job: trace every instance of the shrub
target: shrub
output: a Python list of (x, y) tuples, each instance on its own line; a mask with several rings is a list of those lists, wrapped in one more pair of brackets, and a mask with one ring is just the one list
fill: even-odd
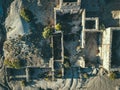
[(52, 29), (49, 27), (45, 27), (43, 33), (42, 31), (42, 35), (45, 39), (48, 38), (49, 38), (52, 33)]
[(63, 28), (62, 27), (59, 23), (55, 25), (55, 29), (58, 31), (59, 31)]
[(12, 64), (14, 68), (19, 69), (21, 67), (20, 62), (19, 60), (15, 60)]
[(65, 59), (64, 66), (66, 68), (70, 68), (71, 66), (70, 61), (67, 59)]
[(88, 74), (86, 73), (84, 73), (83, 76), (85, 79), (88, 79)]
[(20, 13), (20, 15), (25, 21), (30, 22), (32, 17), (32, 14), (30, 10), (29, 12), (29, 10), (25, 8), (21, 8)]
[(24, 80), (21, 81), (21, 86), (26, 86), (26, 81)]
[(17, 69), (21, 68), (20, 62), (21, 61), (17, 60), (10, 61), (6, 59), (5, 61), (4, 59), (4, 64), (12, 68), (16, 68)]
[(114, 72), (110, 72), (109, 78), (112, 80), (114, 80), (116, 78), (116, 74)]
[(6, 59), (4, 61), (4, 65), (6, 65), (10, 67), (12, 67), (12, 65), (10, 61)]

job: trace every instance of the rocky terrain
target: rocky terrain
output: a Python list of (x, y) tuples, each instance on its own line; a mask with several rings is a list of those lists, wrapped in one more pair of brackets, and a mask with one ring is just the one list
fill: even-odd
[[(54, 6), (56, 6), (57, 1), (55, 0), (50, 1), (48, 0), (9, 0), (10, 1), (4, 0), (0, 0), (0, 40), (0, 54), (1, 62), (0, 60), (1, 67), (2, 67), (3, 63), (3, 59), (5, 61), (13, 62), (17, 60), (19, 61), (22, 66), (38, 66), (44, 64), (44, 62), (48, 62), (51, 56), (51, 53), (45, 53), (47, 52), (51, 52), (50, 47), (47, 41), (41, 36), (43, 29), (43, 27), (49, 24), (53, 25), (53, 10)], [(33, 15), (32, 20), (31, 22), (26, 22), (20, 15), (20, 11), (22, 7), (27, 8), (32, 14)], [(2, 81), (5, 80), (3, 76), (4, 76), (4, 66), (3, 68), (1, 68), (1, 77), (2, 85), (6, 82)], [(5, 86), (7, 87), (6, 84)], [(27, 59), (27, 63), (26, 61)], [(18, 90), (17, 88), (16, 90)]]
[[(4, 45), (4, 53), (5, 59), (11, 60), (14, 59), (24, 60), (31, 61), (25, 65), (36, 65), (38, 61), (39, 62), (43, 63), (43, 59), (48, 59), (50, 58), (50, 54), (49, 54), (44, 53), (48, 50), (48, 53), (50, 49), (48, 48), (50, 47), (46, 41), (45, 41), (41, 35), (42, 33), (43, 27), (49, 24), (52, 24), (53, 16), (53, 10), (52, 12), (54, 5), (55, 7), (55, 2), (53, 2), (54, 0), (50, 1), (52, 2), (47, 2), (43, 0), (39, 1), (35, 0), (14, 0), (11, 4), (10, 6), (8, 15), (6, 19), (5, 19), (6, 37), (7, 37), (5, 42)], [(24, 7), (31, 11), (32, 15), (32, 21), (28, 23), (20, 16), (20, 10), (23, 6)], [(48, 5), (49, 5), (50, 8), (47, 9)], [(51, 10), (47, 10), (49, 9), (51, 9)], [(52, 16), (47, 16), (50, 15)], [(22, 54), (22, 58), (21, 56)], [(50, 3), (52, 4), (49, 4)], [(47, 5), (44, 5), (45, 4)], [(53, 6), (50, 6), (51, 5)]]

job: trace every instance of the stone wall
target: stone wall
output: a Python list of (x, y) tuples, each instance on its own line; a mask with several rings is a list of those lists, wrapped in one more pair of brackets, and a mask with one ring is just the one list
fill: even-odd
[(107, 70), (109, 71), (110, 70), (110, 66), (111, 54), (111, 35), (112, 37), (111, 33), (111, 29), (110, 28), (106, 29), (103, 33), (102, 47), (102, 57), (101, 57), (103, 61), (103, 67)]
[[(112, 50), (112, 42), (113, 34), (112, 34), (114, 30), (120, 30), (120, 27), (109, 27), (111, 28), (107, 28), (103, 33), (102, 47), (102, 57), (101, 57), (103, 61), (103, 68), (104, 68), (109, 71), (115, 71), (120, 70), (120, 68), (113, 68), (111, 67), (112, 65), (111, 66), (112, 62), (111, 64)], [(119, 62), (118, 61), (118, 63), (119, 63)]]

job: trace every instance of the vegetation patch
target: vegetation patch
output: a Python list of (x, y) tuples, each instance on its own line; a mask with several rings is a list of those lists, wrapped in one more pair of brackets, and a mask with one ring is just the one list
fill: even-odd
[(21, 83), (21, 86), (26, 86), (26, 82), (27, 81), (23, 80), (19, 83)]
[(50, 37), (53, 31), (54, 30), (49, 27), (45, 27), (43, 33), (42, 31), (42, 36), (46, 39)]
[(109, 77), (111, 80), (115, 80), (117, 76), (116, 73), (112, 72), (110, 72)]
[(25, 8), (21, 8), (20, 13), (20, 15), (25, 21), (30, 22), (31, 21), (33, 16), (32, 13), (32, 12)]
[(19, 60), (15, 60), (11, 61), (6, 59), (5, 61), (4, 59), (4, 64), (9, 67), (17, 69), (20, 69), (21, 67), (20, 61)]
[(55, 25), (55, 30), (60, 31), (62, 28), (61, 24), (59, 23)]

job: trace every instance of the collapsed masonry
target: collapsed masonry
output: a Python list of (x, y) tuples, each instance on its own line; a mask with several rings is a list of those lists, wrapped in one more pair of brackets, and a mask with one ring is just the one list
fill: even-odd
[[(80, 8), (81, 4), (80, 2), (82, 1), (78, 0), (75, 2), (64, 2), (64, 0), (60, 0), (60, 6), (59, 8), (55, 8), (54, 10), (55, 14), (54, 16), (55, 24), (60, 23), (63, 25), (63, 29), (64, 28), (64, 25), (68, 27), (70, 27), (70, 28), (66, 28), (65, 26), (65, 31), (63, 30), (65, 32), (62, 34), (66, 34), (66, 31), (70, 31), (71, 28), (75, 29), (73, 30), (75, 31), (79, 31), (81, 27), (82, 30), (79, 36), (80, 36), (81, 45), (79, 45), (83, 48), (84, 48), (85, 57), (81, 56), (79, 62), (80, 66), (82, 67), (86, 67), (85, 62), (86, 64), (86, 60), (84, 59), (93, 59), (97, 57), (101, 57), (102, 35), (102, 31), (99, 30), (99, 18), (97, 17), (86, 17), (86, 13), (85, 10)], [(90, 40), (95, 38), (95, 45), (92, 45), (92, 43), (90, 43)], [(95, 46), (96, 44), (96, 49), (95, 47), (94, 52), (92, 50), (94, 49), (90, 49), (89, 46)], [(61, 21), (61, 22), (58, 20), (61, 15), (63, 17), (60, 17), (65, 19), (66, 20)], [(87, 39), (89, 35), (89, 43)], [(68, 18), (64, 18), (66, 16), (64, 15), (68, 15), (66, 17)], [(79, 14), (77, 17), (76, 14)], [(81, 21), (81, 17), (82, 15), (82, 19)], [(72, 27), (72, 26), (76, 26), (74, 27), (76, 28)], [(72, 20), (72, 21), (69, 20), (73, 19)], [(68, 22), (67, 24), (65, 23)], [(71, 27), (70, 24), (72, 25)], [(91, 55), (89, 54), (92, 53)], [(81, 24), (82, 22), (82, 26)], [(71, 33), (73, 33), (72, 31)], [(93, 36), (94, 34), (94, 38)]]
[[(87, 37), (87, 39), (92, 38), (92, 40), (95, 38), (90, 37), (89, 38), (90, 34), (86, 34), (92, 32), (91, 36), (94, 36), (94, 33), (100, 33), (99, 36), (98, 42), (97, 45), (98, 47), (96, 49), (96, 56), (99, 56), (102, 63), (103, 68), (104, 68), (108, 71), (120, 71), (120, 67), (119, 63), (120, 63), (119, 57), (120, 59), (119, 50), (120, 52), (119, 45), (120, 45), (119, 41), (120, 37), (119, 38), (120, 31), (120, 27), (113, 27), (107, 28), (107, 29), (103, 31), (99, 30), (99, 19), (97, 17), (87, 18), (85, 16), (86, 12), (85, 14), (85, 9), (82, 15), (82, 27), (83, 25), (82, 34), (82, 48), (88, 49), (87, 48), (86, 46), (87, 42), (90, 46), (90, 44), (89, 40), (86, 40)], [(88, 26), (86, 26), (87, 24), (86, 24), (88, 20), (93, 21), (93, 19), (95, 23), (93, 24), (91, 21), (92, 25), (96, 25), (94, 26), (92, 26), (92, 29), (90, 25), (89, 28), (90, 29), (86, 28)], [(94, 52), (93, 50), (95, 49), (91, 48), (88, 50), (92, 49), (92, 51), (87, 53), (89, 54), (87, 55), (91, 56), (89, 55)], [(94, 45), (94, 42), (91, 43)], [(93, 59), (92, 57), (89, 58)], [(95, 45), (94, 48), (96, 47)], [(88, 24), (89, 25), (91, 24)]]
[[(119, 38), (120, 31), (120, 27), (113, 27), (107, 28), (107, 29), (103, 31), (99, 30), (99, 18), (97, 17), (93, 17), (89, 18), (88, 16), (86, 19), (86, 14), (85, 9), (82, 14), (82, 24), (83, 28), (82, 29), (82, 48), (85, 48), (85, 50), (87, 49), (86, 45), (89, 44), (87, 45), (94, 45), (93, 47), (93, 48), (88, 49), (87, 53), (87, 55), (85, 51), (85, 57), (86, 55), (90, 57), (90, 59), (94, 60), (93, 57), (94, 55), (95, 56), (99, 56), (100, 60), (101, 63), (103, 68), (110, 72), (111, 71), (120, 71), (120, 67), (119, 63), (120, 63), (119, 57), (120, 59), (119, 51), (120, 53), (119, 45), (120, 45), (119, 41), (120, 37)], [(97, 44), (97, 48), (95, 45), (94, 42), (91, 41), (97, 37), (93, 36), (96, 34), (94, 33), (99, 33), (98, 37), (97, 40), (98, 38)], [(90, 22), (87, 27), (87, 21), (94, 21), (94, 23), (92, 22)], [(93, 25), (95, 26), (90, 26), (90, 23)], [(89, 34), (91, 31), (91, 35)], [(97, 51), (95, 52), (94, 50), (95, 50)], [(93, 55), (92, 57), (91, 54), (92, 52), (92, 56)], [(95, 48), (97, 49), (92, 49)], [(90, 43), (92, 42), (92, 44)], [(93, 53), (94, 51), (95, 53)], [(87, 39), (89, 40), (86, 40)]]
[[(81, 28), (81, 19), (80, 15), (82, 11), (80, 8), (81, 0), (59, 0), (60, 2), (59, 7), (54, 8), (54, 20), (55, 26), (58, 22), (59, 23), (62, 25), (62, 30), (64, 38), (63, 41), (66, 39), (67, 41), (68, 36), (73, 35), (77, 35), (79, 31), (79, 34), (80, 34)], [(79, 62), (83, 65), (84, 67), (84, 63), (83, 62)], [(79, 41), (81, 37), (82, 36), (79, 35)], [(71, 38), (72, 41), (74, 38)]]
[(77, 1), (73, 0), (69, 0), (72, 1), (74, 2), (69, 2), (70, 1), (68, 0), (68, 3), (67, 1), (66, 3), (67, 0), (59, 0), (60, 4), (59, 2), (59, 7), (54, 8), (54, 23), (56, 26), (57, 20), (57, 16), (55, 15), (63, 13), (61, 14), (64, 14), (68, 13), (73, 14), (79, 12), (80, 8), (80, 4), (82, 4), (80, 2), (82, 1), (80, 0), (75, 0)]
[(54, 75), (52, 71), (52, 69), (53, 68), (49, 67), (49, 65), (46, 67), (39, 67), (31, 66), (25, 67), (18, 69), (10, 68), (6, 68), (6, 72), (7, 70), (6, 74), (7, 78), (6, 78), (8, 82), (11, 81), (15, 80), (13, 81), (19, 81), (24, 80), (28, 82), (32, 80), (38, 80), (42, 78), (49, 78), (47, 79), (52, 78), (50, 79), (54, 78), (53, 75)]
[[(104, 30), (100, 30), (99, 25), (99, 18), (97, 17), (86, 17), (86, 13), (85, 9), (81, 9), (80, 7), (81, 3), (81, 0), (77, 0), (73, 2), (70, 0), (70, 3), (65, 0), (60, 0), (60, 7), (54, 9), (54, 16), (55, 24), (58, 23), (57, 18), (57, 14), (64, 14), (68, 13), (73, 14), (78, 12), (82, 12), (82, 26), (81, 39), (81, 46), (84, 50), (84, 57), (81, 56), (82, 59), (80, 63), (83, 63), (79, 65), (82, 67), (86, 67), (87, 66), (86, 61), (88, 60), (93, 61), (91, 60), (95, 61), (97, 56), (97, 58), (102, 66), (104, 68), (108, 71), (118, 71), (120, 68), (118, 67), (120, 66), (116, 64), (120, 62), (120, 60), (116, 60), (119, 58), (119, 54), (115, 55), (119, 49), (116, 51), (114, 50), (115, 48), (116, 38), (114, 41), (115, 36), (114, 34), (115, 32), (119, 32), (119, 27), (109, 28), (103, 31)], [(119, 44), (120, 43), (116, 44), (119, 45)], [(119, 39), (119, 36), (118, 37)]]
[(32, 80), (36, 80), (43, 79), (47, 78), (51, 80), (55, 80), (55, 78), (63, 78), (64, 76), (64, 70), (63, 66), (64, 60), (64, 53), (63, 38), (63, 33), (61, 31), (57, 31), (52, 35), (51, 39), (52, 43), (52, 56), (54, 56), (50, 59), (49, 63), (42, 66), (37, 67), (35, 66), (29, 66), (18, 69), (15, 69), (7, 67), (6, 69), (7, 73), (6, 72), (7, 78), (8, 81), (15, 80), (26, 80), (28, 82)]
[(70, 10), (75, 9), (79, 8), (77, 7), (80, 6), (81, 2), (81, 0), (59, 0), (60, 4), (60, 7), (58, 7), (62, 9), (63, 7), (63, 9), (66, 8)]
[[(120, 59), (119, 51), (120, 53), (120, 46), (119, 48), (120, 42), (120, 27), (110, 27), (103, 31), (104, 30), (99, 30), (99, 18), (97, 17), (86, 17), (86, 13), (85, 9), (81, 9), (81, 0), (69, 0), (69, 2), (66, 0), (59, 0), (59, 7), (55, 8), (54, 9), (54, 20), (55, 26), (58, 22), (57, 14), (58, 15), (60, 15), (70, 13), (67, 15), (73, 15), (73, 17), (77, 14), (83, 14), (80, 16), (78, 15), (79, 17), (73, 19), (76, 24), (77, 21), (77, 25), (71, 25), (75, 27), (73, 28), (74, 27), (69, 27), (75, 30), (73, 31), (77, 31), (81, 29), (82, 29), (81, 33), (80, 34), (80, 41), (81, 41), (80, 45), (84, 53), (84, 55), (80, 57), (79, 63), (79, 67), (85, 68), (86, 66), (87, 68), (87, 63), (88, 61), (92, 62), (93, 61), (97, 61), (95, 57), (99, 58), (100, 61), (103, 68), (104, 68), (108, 71), (120, 71), (120, 62), (119, 57)], [(31, 79), (46, 78), (43, 76), (48, 75), (50, 76), (45, 76), (53, 79), (51, 80), (54, 80), (54, 78), (60, 78), (64, 77), (64, 69), (63, 65), (64, 61), (64, 50), (63, 37), (65, 32), (60, 31), (56, 31), (52, 36), (51, 38), (53, 50), (52, 49), (52, 54), (53, 56), (50, 61), (48, 65), (43, 67), (28, 67), (30, 66), (20, 69), (20, 73), (21, 72), (19, 75), (19, 70), (16, 70), (11, 68), (7, 68), (7, 72), (8, 80), (18, 79), (22, 79), (23, 78), (27, 80), (25, 81), (30, 81)], [(17, 72), (15, 73), (18, 73), (18, 75), (15, 75), (11, 74), (13, 70)], [(36, 73), (31, 75), (31, 71), (32, 73), (37, 70), (37, 75)], [(68, 23), (73, 24), (75, 23), (72, 23), (68, 22)], [(81, 16), (82, 18), (82, 19), (80, 18)], [(48, 73), (49, 70), (49, 75)], [(39, 74), (42, 73), (41, 75)], [(81, 24), (82, 22), (82, 26)], [(66, 25), (65, 27), (67, 27)], [(66, 30), (68, 30), (67, 28)], [(37, 77), (38, 76), (40, 77)]]

